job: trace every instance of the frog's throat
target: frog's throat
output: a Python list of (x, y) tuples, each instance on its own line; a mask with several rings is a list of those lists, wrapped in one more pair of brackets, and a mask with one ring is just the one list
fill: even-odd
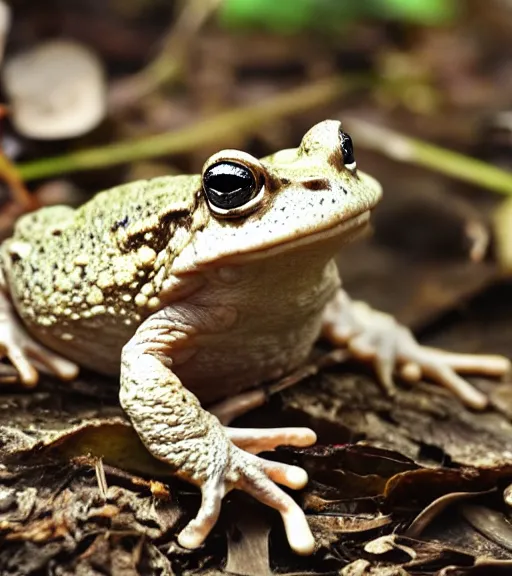
[(339, 223), (334, 226), (290, 240), (276, 246), (257, 249), (221, 258), (223, 263), (235, 264), (239, 262), (244, 263), (250, 260), (254, 260), (271, 257), (285, 252), (299, 250), (306, 246), (317, 243), (323, 242), (329, 239), (337, 238), (340, 245), (344, 245), (358, 238), (368, 231), (368, 227), (371, 210), (368, 210), (350, 219)]

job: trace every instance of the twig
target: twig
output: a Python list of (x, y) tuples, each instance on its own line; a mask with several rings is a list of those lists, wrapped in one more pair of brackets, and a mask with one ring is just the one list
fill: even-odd
[(7, 183), (11, 192), (13, 202), (22, 209), (28, 209), (34, 206), (34, 201), (25, 187), (23, 182), (23, 178), (17, 168), (4, 153), (0, 149), (0, 179)]
[[(22, 211), (31, 207), (33, 207), (34, 201), (25, 187), (23, 180), (19, 173), (18, 169), (4, 153), (0, 147), (0, 180), (4, 180), (9, 186), (12, 196), (12, 202)], [(0, 103), (0, 120), (9, 115), (9, 109)]]
[(384, 127), (379, 126), (357, 119), (348, 119), (344, 122), (344, 126), (351, 135), (358, 146), (374, 150), (400, 162), (415, 164), (441, 173), (483, 188), (505, 195), (512, 195), (512, 173), (474, 158), (431, 144), (404, 135)]
[(163, 39), (162, 46), (156, 57), (143, 69), (132, 76), (121, 80), (115, 83), (109, 95), (109, 105), (113, 112), (118, 113), (120, 109), (131, 105), (155, 91), (164, 84), (171, 82), (178, 77), (182, 70), (186, 56), (191, 44), (210, 16), (218, 7), (220, 0), (185, 0), (182, 4), (182, 8), (177, 20), (171, 31)]
[(80, 151), (60, 156), (47, 158), (18, 165), (19, 174), (26, 181), (59, 175), (65, 173), (112, 166), (118, 164), (172, 154), (183, 153), (230, 136), (247, 133), (280, 119), (298, 114), (315, 107), (324, 105), (340, 96), (343, 92), (361, 86), (364, 81), (359, 77), (348, 79), (335, 76), (317, 83), (281, 94), (258, 104), (243, 107), (211, 117), (177, 131)]

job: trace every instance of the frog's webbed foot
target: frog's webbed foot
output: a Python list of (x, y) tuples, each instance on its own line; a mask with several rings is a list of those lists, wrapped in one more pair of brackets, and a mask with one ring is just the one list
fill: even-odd
[[(232, 489), (242, 490), (264, 504), (277, 510), (281, 515), (289, 543), (292, 549), (299, 554), (311, 554), (314, 548), (314, 540), (303, 511), (292, 498), (276, 485), (280, 484), (292, 489), (299, 489), (305, 486), (308, 480), (307, 473), (299, 467), (263, 459), (239, 448), (238, 445), (257, 451), (262, 447), (266, 450), (270, 450), (283, 443), (294, 444), (293, 440), (301, 437), (300, 445), (304, 445), (304, 437), (309, 437), (308, 445), (314, 442), (316, 438), (313, 432), (306, 429), (302, 432), (289, 431), (285, 428), (278, 432), (271, 429), (267, 435), (265, 430), (244, 430), (224, 428), (227, 440), (222, 449), (227, 456), (223, 470), (220, 466), (201, 486), (202, 502), (197, 517), (187, 525), (178, 536), (179, 543), (186, 548), (196, 548), (202, 543), (218, 519), (223, 496)], [(256, 432), (256, 438), (250, 438)], [(222, 447), (218, 445), (216, 450)]]
[(201, 490), (202, 502), (196, 517), (179, 533), (178, 540), (183, 547), (195, 548), (201, 545), (217, 521), (223, 496), (233, 489), (245, 491), (261, 502), (279, 511), (283, 519), (290, 546), (299, 553), (308, 554), (313, 551), (314, 541), (303, 511), (293, 499), (280, 488), (277, 483), (296, 490), (307, 483), (307, 473), (299, 467), (265, 460), (253, 454), (263, 450), (271, 450), (282, 444), (305, 446), (315, 442), (316, 434), (307, 428), (290, 428), (262, 430), (247, 430), (223, 427), (216, 417), (202, 408), (197, 398), (183, 385), (172, 369), (172, 348), (177, 338), (172, 333), (172, 325), (163, 330), (169, 323), (163, 311), (146, 320), (122, 351), (120, 400), (141, 440), (155, 457), (169, 464), (176, 475), (198, 486)]
[(63, 380), (71, 380), (77, 376), (80, 368), (74, 363), (69, 361), (41, 345), (32, 338), (21, 324), (6, 296), (0, 292), (0, 358), (8, 358), (18, 373), (20, 381), (24, 386), (31, 387), (36, 386), (39, 376), (38, 371), (34, 365), (34, 361), (45, 371)]
[(398, 324), (391, 316), (374, 310), (363, 302), (352, 302), (346, 293), (340, 289), (335, 299), (327, 306), (324, 319), (324, 334), (336, 345), (345, 345), (356, 358), (373, 363), (380, 382), (387, 393), (394, 394), (393, 374), (396, 370), (401, 377), (410, 382), (416, 382), (426, 377), (449, 389), (467, 406), (477, 409), (483, 409), (488, 403), (487, 397), (458, 375), (458, 373), (476, 373), (492, 376), (501, 376), (510, 370), (511, 364), (507, 358), (496, 355), (480, 355), (452, 353), (420, 345), (408, 329)]

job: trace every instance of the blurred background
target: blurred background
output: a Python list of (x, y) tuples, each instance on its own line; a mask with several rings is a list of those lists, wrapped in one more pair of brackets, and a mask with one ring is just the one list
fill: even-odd
[[(44, 1), (14, 0), (0, 5), (1, 74), (3, 94), (2, 149), (3, 211), (0, 215), (0, 231), (5, 237), (18, 213), (44, 204), (61, 203), (80, 204), (96, 191), (127, 181), (167, 174), (199, 171), (206, 157), (223, 147), (241, 148), (260, 157), (282, 148), (297, 146), (304, 132), (315, 123), (328, 117), (340, 119), (354, 140), (358, 166), (382, 181), (386, 198), (375, 213), (373, 239), (349, 250), (356, 254), (341, 265), (347, 288), (412, 325), (420, 325), (488, 284), (510, 267), (506, 194), (512, 193), (512, 176), (493, 167), (509, 168), (512, 119), (512, 3), (506, 0), (477, 1), (449, 0), (109, 0)], [(500, 266), (488, 264), (497, 257)], [(403, 282), (406, 267), (409, 282)]]

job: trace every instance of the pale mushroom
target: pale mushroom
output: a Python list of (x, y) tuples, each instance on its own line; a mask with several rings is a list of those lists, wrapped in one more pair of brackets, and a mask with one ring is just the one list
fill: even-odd
[(59, 40), (43, 43), (29, 51), (21, 53), (7, 60), (3, 72), (3, 84), (12, 108), (12, 119), (17, 131), (28, 137), (47, 140), (76, 137), (88, 132), (99, 124), (106, 114), (106, 86), (104, 69), (99, 59), (91, 50), (76, 42)]

